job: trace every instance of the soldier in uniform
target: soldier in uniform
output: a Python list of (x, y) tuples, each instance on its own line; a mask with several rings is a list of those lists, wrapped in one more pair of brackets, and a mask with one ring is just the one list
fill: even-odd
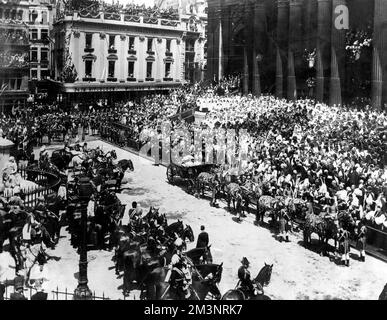
[(198, 238), (196, 248), (200, 248), (207, 247), (209, 243), (209, 236), (207, 232), (206, 233), (205, 228), (202, 224), (201, 228), (201, 232), (198, 236)]
[(365, 262), (365, 253), (366, 239), (366, 235), (367, 229), (365, 225), (360, 222), (358, 226), (357, 241), (358, 239), (358, 248), (360, 256), (359, 259), (360, 261)]
[(341, 261), (342, 265), (349, 267), (349, 254), (350, 250), (349, 243), (349, 236), (350, 236), (348, 231), (343, 229), (344, 228), (340, 228), (339, 231), (338, 238), (339, 248), (339, 252), (341, 255)]
[(290, 219), (285, 208), (282, 208), (280, 211), (279, 226), (280, 226), (279, 230), (280, 232), (279, 237), (280, 235), (280, 241), (284, 240), (287, 242), (289, 242), (288, 226), (288, 222)]
[(243, 291), (249, 295), (257, 295), (257, 292), (251, 279), (250, 271), (248, 269), (250, 264), (247, 258), (243, 256), (242, 262), (241, 260), (242, 265), (238, 270), (239, 285), (242, 290)]

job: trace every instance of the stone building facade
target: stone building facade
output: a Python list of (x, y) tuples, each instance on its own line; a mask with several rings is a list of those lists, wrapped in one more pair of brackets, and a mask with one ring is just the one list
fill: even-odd
[(155, 91), (160, 92), (179, 86), (187, 82), (185, 74), (185, 64), (187, 51), (195, 51), (195, 47), (189, 47), (192, 42), (203, 42), (203, 29), (191, 30), (187, 25), (188, 21), (181, 19), (177, 11), (159, 11), (155, 13), (139, 8), (135, 9), (110, 6), (84, 10), (70, 11), (57, 8), (57, 17), (54, 27), (55, 46), (54, 50), (55, 64), (55, 80), (61, 82), (60, 91), (71, 103), (92, 98), (101, 98), (112, 100), (126, 99), (141, 92)]
[(387, 101), (387, 52), (385, 45), (387, 38), (387, 1), (378, 0), (239, 0), (208, 0), (208, 79), (216, 79), (228, 74), (239, 73), (243, 78), (243, 92), (258, 95), (262, 92), (268, 92), (284, 98), (293, 99), (300, 97), (307, 97), (326, 102), (332, 105), (348, 103), (356, 98), (369, 99), (374, 107), (382, 109)]

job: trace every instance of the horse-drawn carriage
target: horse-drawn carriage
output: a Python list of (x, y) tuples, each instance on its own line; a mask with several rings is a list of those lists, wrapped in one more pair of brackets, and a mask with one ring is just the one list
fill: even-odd
[(171, 163), (167, 168), (167, 179), (170, 184), (174, 184), (176, 178), (183, 180), (187, 187), (187, 191), (190, 193), (194, 193), (196, 184), (196, 180), (200, 173), (212, 171), (217, 166), (214, 164), (199, 164), (189, 165), (177, 164)]

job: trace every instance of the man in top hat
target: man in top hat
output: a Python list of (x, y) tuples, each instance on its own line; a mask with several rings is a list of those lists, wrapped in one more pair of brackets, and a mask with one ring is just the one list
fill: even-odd
[(209, 236), (207, 232), (205, 230), (205, 226), (202, 225), (201, 228), (201, 232), (198, 236), (198, 238), (196, 248), (200, 248), (207, 247), (209, 243)]
[(10, 296), (10, 300), (28, 300), (24, 295), (24, 278), (20, 276), (17, 276), (14, 281), (14, 284), (15, 292), (11, 293)]
[(44, 280), (43, 279), (39, 279), (37, 280), (36, 280), (34, 285), (35, 289), (37, 292), (33, 295), (31, 296), (31, 300), (47, 300), (48, 296), (48, 293), (44, 292), (43, 283)]
[(241, 260), (242, 265), (238, 270), (238, 275), (240, 286), (241, 289), (247, 293), (251, 295), (257, 295), (257, 293), (252, 282), (250, 272), (248, 269), (250, 264), (247, 258), (243, 256), (242, 262)]

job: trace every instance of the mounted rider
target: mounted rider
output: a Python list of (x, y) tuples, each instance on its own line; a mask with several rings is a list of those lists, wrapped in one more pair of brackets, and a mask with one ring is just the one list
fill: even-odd
[(239, 281), (237, 287), (244, 292), (247, 296), (251, 296), (252, 295), (256, 296), (257, 294), (262, 292), (261, 288), (256, 287), (251, 279), (251, 275), (249, 270), (248, 269), (250, 265), (250, 263), (246, 257), (243, 257), (242, 262), (241, 260), (242, 265), (238, 270), (238, 275)]

